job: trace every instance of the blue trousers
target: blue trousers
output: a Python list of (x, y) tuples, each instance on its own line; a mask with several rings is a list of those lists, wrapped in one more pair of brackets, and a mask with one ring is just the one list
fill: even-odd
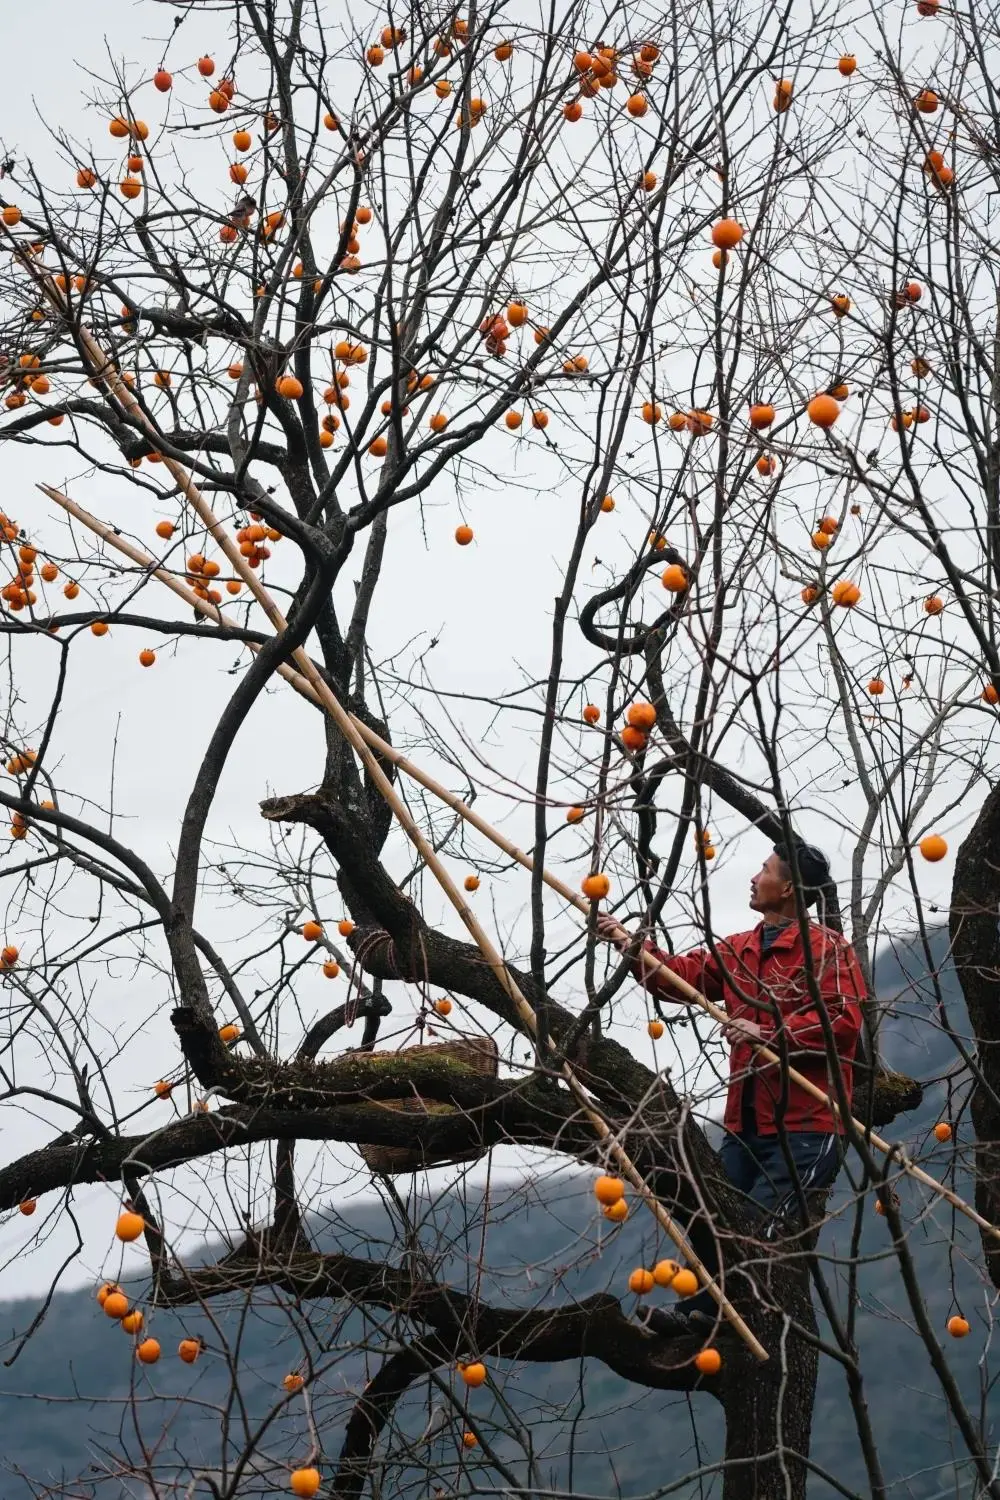
[[(801, 1192), (807, 1197), (830, 1187), (839, 1172), (843, 1157), (841, 1139), (838, 1135), (813, 1132), (786, 1133), (783, 1149), (779, 1136), (763, 1136), (753, 1133), (733, 1134), (727, 1132), (719, 1153), (727, 1178), (759, 1211), (765, 1238), (772, 1238), (783, 1219), (798, 1217)], [(714, 1316), (718, 1309), (710, 1295), (703, 1291), (681, 1303), (682, 1310)], [(786, 1158), (786, 1148), (794, 1165), (794, 1177)]]
[[(786, 1133), (783, 1143), (777, 1135), (768, 1136), (727, 1133), (720, 1151), (722, 1164), (729, 1181), (772, 1221), (798, 1212), (800, 1191), (807, 1195), (829, 1188), (839, 1172), (843, 1158), (838, 1135), (813, 1132)], [(790, 1171), (786, 1153), (794, 1164), (794, 1174)]]

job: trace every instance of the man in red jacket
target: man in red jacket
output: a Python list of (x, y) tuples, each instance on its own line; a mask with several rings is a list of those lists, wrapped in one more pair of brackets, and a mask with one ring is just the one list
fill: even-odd
[[(723, 1032), (732, 1049), (721, 1159), (727, 1177), (762, 1213), (765, 1234), (773, 1234), (782, 1218), (797, 1213), (801, 1193), (814, 1194), (831, 1187), (841, 1165), (843, 1124), (832, 1109), (783, 1076), (782, 1067), (759, 1060), (749, 1038), (761, 1040), (825, 1093), (833, 1093), (832, 1070), (839, 1069), (848, 1101), (851, 1097), (853, 1067), (861, 1026), (861, 1006), (866, 988), (852, 947), (840, 934), (813, 921), (808, 924), (808, 956), (796, 913), (795, 882), (787, 848), (778, 844), (751, 881), (750, 906), (761, 918), (756, 927), (682, 956), (665, 955), (647, 943), (646, 951), (728, 1012), (730, 1020)], [(795, 856), (804, 902), (813, 905), (830, 879), (829, 863), (819, 849), (796, 843)], [(634, 965), (638, 979), (659, 1000), (684, 1002), (667, 980), (647, 970), (640, 956)], [(598, 932), (624, 950), (628, 946), (614, 918), (598, 917)]]

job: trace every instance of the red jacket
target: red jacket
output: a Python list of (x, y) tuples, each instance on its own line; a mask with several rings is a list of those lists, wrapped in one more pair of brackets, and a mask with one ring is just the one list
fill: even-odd
[[(755, 1021), (761, 1026), (764, 1041), (780, 1054), (779, 1031), (783, 1033), (789, 1064), (826, 1093), (833, 1093), (823, 1026), (809, 990), (802, 939), (797, 920), (780, 932), (767, 953), (761, 952), (763, 922), (749, 931), (730, 936), (716, 944), (716, 958), (705, 948), (680, 956), (665, 955), (647, 942), (646, 950), (732, 1016)], [(740, 1133), (745, 1080), (752, 1072), (757, 1133), (764, 1135), (776, 1134), (780, 1122), (788, 1132), (843, 1132), (843, 1126), (832, 1110), (789, 1081), (783, 1114), (781, 1068), (757, 1059), (748, 1041), (738, 1041), (730, 1054), (730, 1079), (724, 1123), (728, 1130)], [(866, 992), (857, 959), (849, 943), (841, 935), (816, 923), (809, 924), (815, 982), (831, 1028), (848, 1100), (852, 1093), (852, 1068), (862, 1022), (860, 1003)], [(637, 962), (636, 973), (651, 992), (668, 1001), (680, 998), (667, 980), (642, 971)]]

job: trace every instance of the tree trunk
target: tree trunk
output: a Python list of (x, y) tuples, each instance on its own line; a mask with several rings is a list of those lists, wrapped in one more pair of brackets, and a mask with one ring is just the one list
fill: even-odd
[(771, 1357), (762, 1365), (740, 1347), (727, 1354), (722, 1402), (727, 1420), (723, 1500), (806, 1500), (807, 1468), (819, 1360), (816, 1347), (797, 1335), (794, 1325), (815, 1336), (816, 1322), (810, 1298), (807, 1272), (783, 1269), (774, 1277), (773, 1296), (785, 1313), (754, 1319), (754, 1327)]
[[(976, 1047), (975, 1083), (969, 1110), (976, 1133), (976, 1208), (991, 1224), (1000, 1222), (1000, 1024), (996, 1002), (1000, 967), (1000, 928), (997, 921), (1000, 904), (1000, 782), (987, 795), (977, 819), (961, 845), (956, 858), (949, 923), (953, 963), (964, 995)], [(984, 1231), (982, 1238), (987, 1270), (994, 1284), (1000, 1288), (1000, 1255), (995, 1237)]]

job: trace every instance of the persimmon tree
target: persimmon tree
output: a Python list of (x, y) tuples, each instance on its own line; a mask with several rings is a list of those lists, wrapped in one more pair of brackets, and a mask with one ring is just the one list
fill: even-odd
[[(880, 1155), (868, 1132), (887, 1123), (941, 1175), (957, 1166), (950, 1121), (930, 1143), (905, 1137), (920, 1086), (880, 1065), (880, 1005), (871, 991), (838, 1241), (838, 1282), (814, 1253), (823, 1204), (770, 1240), (723, 1177), (706, 1123), (724, 1091), (721, 1044), (698, 1011), (657, 1012), (621, 962), (544, 880), (608, 876), (607, 907), (634, 933), (694, 944), (741, 925), (745, 878), (768, 841), (813, 836), (844, 876), (823, 895), (821, 919), (849, 934), (870, 984), (879, 943), (916, 929), (931, 971), (934, 912), (944, 909), (975, 1044), (951, 1026), (954, 1100), (969, 1099), (979, 1213), (999, 1221), (1000, 1046), (995, 1010), (1000, 805), (995, 768), (1000, 421), (996, 361), (998, 271), (989, 206), (1000, 185), (995, 5), (779, 6), (410, 6), (341, 14), (304, 0), (222, 0), (145, 10), (169, 34), (160, 53), (129, 61), (1, 183), (5, 456), (3, 630), (7, 656), (3, 1106), (11, 1123), (0, 1201), (89, 1267), (105, 1251), (67, 1239), (76, 1202), (101, 1194), (110, 1277), (115, 1229), (146, 1253), (145, 1324), (102, 1291), (152, 1367), (156, 1309), (282, 1303), (314, 1352), (275, 1395), (275, 1413), (302, 1412), (292, 1451), (265, 1419), (180, 1476), (151, 1434), (122, 1468), (157, 1493), (359, 1495), (393, 1464), (419, 1468), (425, 1484), (538, 1486), (475, 1421), (481, 1365), (512, 1443), (531, 1447), (503, 1395), (505, 1373), (529, 1362), (600, 1362), (636, 1384), (722, 1407), (726, 1497), (804, 1496), (819, 1361), (841, 1370), (871, 1491), (886, 1492), (855, 1330), (860, 1222), (878, 1204), (918, 1335), (976, 1492), (996, 1494), (995, 1458), (925, 1308), (896, 1182), (908, 1158)], [(490, 1158), (544, 1178), (566, 1160), (605, 1170), (614, 1158), (565, 1078), (565, 1066), (769, 1356), (761, 1362), (723, 1318), (711, 1334), (652, 1335), (624, 1282), (577, 1301), (549, 1280), (529, 1305), (493, 1293), (487, 1237), (465, 1288), (414, 1249), (417, 1184), (449, 1185)], [(309, 1212), (333, 1183), (383, 1195), (399, 1237), (371, 1255), (320, 1248)], [(471, 940), (325, 696), (383, 743), (374, 762), (503, 955), (499, 967)], [(316, 1421), (311, 1400), (344, 1352), (340, 1322), (314, 1346), (311, 1307), (365, 1311), (370, 1378), (334, 1420)], [(87, 757), (111, 684), (124, 718), (124, 760)], [(531, 873), (455, 808), (457, 797), (530, 852)], [(402, 1413), (424, 1391), (440, 1416), (419, 1453)], [(234, 784), (262, 813), (233, 830), (218, 803)], [(619, 1211), (594, 1206), (593, 1243), (613, 1248)], [(192, 1230), (229, 1244), (210, 1265), (189, 1254)], [(442, 800), (396, 762), (401, 751), (448, 788)], [(1000, 1285), (994, 1237), (984, 1230), (979, 1278)], [(951, 1225), (943, 1200), (924, 1189), (918, 1217)], [(650, 1217), (649, 1265), (675, 1253)], [(219, 1357), (210, 1340), (181, 1347), (183, 1363)]]

